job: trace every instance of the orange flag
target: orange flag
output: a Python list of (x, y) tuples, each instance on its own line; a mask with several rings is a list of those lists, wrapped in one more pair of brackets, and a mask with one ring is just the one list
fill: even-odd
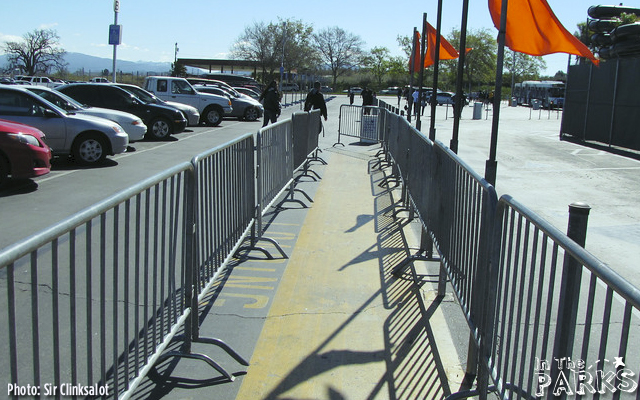
[[(555, 53), (567, 53), (591, 59), (594, 64), (598, 65), (598, 61), (590, 50), (579, 40), (564, 28), (551, 9), (546, 0), (509, 0), (508, 6), (505, 44), (512, 50), (535, 56), (540, 56)], [(495, 27), (499, 30), (501, 14), (502, 0), (488, 0), (490, 13)]]
[[(427, 51), (425, 55), (424, 67), (427, 68), (435, 63), (435, 54), (437, 31), (431, 24), (427, 23)], [(441, 35), (440, 38), (440, 45), (439, 60), (449, 60), (458, 58), (459, 54), (457, 50)]]
[(420, 33), (416, 30), (413, 45), (414, 51), (410, 58), (409, 65), (410, 73), (415, 72), (420, 70), (421, 52), (421, 48)]

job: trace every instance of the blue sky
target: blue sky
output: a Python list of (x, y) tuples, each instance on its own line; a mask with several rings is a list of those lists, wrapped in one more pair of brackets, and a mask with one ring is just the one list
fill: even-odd
[[(118, 59), (132, 61), (148, 61), (173, 62), (175, 54), (175, 42), (179, 47), (178, 58), (227, 58), (233, 44), (247, 27), (257, 22), (277, 22), (279, 17), (283, 19), (297, 19), (312, 25), (316, 30), (337, 26), (359, 36), (365, 41), (367, 49), (384, 46), (394, 55), (402, 55), (395, 38), (399, 35), (409, 36), (415, 27), (421, 30), (422, 14), (426, 12), (428, 21), (436, 27), (437, 0), (423, 1), (348, 1), (328, 0), (305, 2), (273, 0), (269, 1), (201, 0), (172, 1), (160, 0), (121, 0), (118, 21), (122, 26), (123, 43), (117, 49)], [(49, 28), (56, 30), (63, 48), (68, 51), (108, 58), (113, 57), (113, 46), (108, 45), (108, 26), (114, 22), (113, 0), (28, 0), (24, 3), (4, 0), (0, 20), (0, 45), (9, 40), (15, 40), (36, 29)], [(586, 20), (588, 7), (595, 4), (593, 0), (547, 0), (557, 16), (570, 33), (576, 31), (576, 24)], [(497, 34), (490, 18), (486, 0), (470, 0), (468, 29), (486, 28)], [(460, 29), (462, 0), (443, 0), (442, 31), (445, 36), (454, 28)], [(548, 74), (566, 69), (568, 56), (563, 54), (546, 56)], [(640, 7), (638, 3), (626, 5)]]

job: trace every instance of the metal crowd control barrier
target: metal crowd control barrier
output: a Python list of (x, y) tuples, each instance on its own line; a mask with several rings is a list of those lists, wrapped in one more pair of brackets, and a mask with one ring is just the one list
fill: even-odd
[(219, 339), (200, 337), (199, 332), (198, 304), (251, 232), (251, 250), (259, 240), (270, 240), (286, 258), (277, 242), (262, 237), (262, 226), (256, 233), (256, 224), (269, 203), (287, 188), (294, 176), (292, 135), (300, 134), (307, 150), (317, 145), (319, 113), (310, 113), (301, 132), (292, 132), (291, 120), (280, 122), (258, 133), (258, 147), (254, 147), (253, 135), (249, 134), (197, 156), (189, 163), (183, 163), (146, 180), (0, 252), (0, 296), (8, 301), (0, 309), (2, 356), (0, 375), (8, 384), (8, 396), (16, 399), (40, 387), (42, 396), (47, 396), (47, 389), (58, 388), (57, 396), (71, 395), (128, 399), (144, 378), (190, 384), (203, 384), (209, 381), (167, 376), (171, 371), (158, 372), (157, 366), (173, 356), (202, 361), (231, 381), (235, 378), (205, 354), (192, 353), (191, 344), (196, 341), (218, 346), (243, 366), (249, 363)]
[[(586, 229), (586, 216), (580, 216), (580, 208), (570, 213), (569, 234), (577, 237), (573, 240), (509, 196), (502, 196), (498, 206), (490, 273), (492, 285), (487, 293), (487, 312), (484, 316), (482, 339), (483, 366), (495, 384), (495, 389), (501, 398), (557, 398), (561, 395), (609, 398), (638, 398), (640, 355), (640, 290), (621, 277), (583, 248)], [(480, 388), (487, 389), (486, 376), (478, 382)]]
[[(640, 347), (632, 345), (640, 340), (640, 291), (586, 251), (575, 232), (586, 232), (586, 216), (583, 229), (575, 228), (577, 218), (570, 217), (569, 236), (564, 234), (507, 195), (498, 201), (494, 189), (444, 145), (431, 141), (397, 115), (387, 115), (389, 135), (383, 145), (392, 164), (392, 177), (384, 182), (395, 181), (402, 184), (402, 204), (418, 215), (424, 228), (419, 252), (408, 257), (394, 268), (393, 273), (398, 276), (411, 263), (418, 260), (441, 260), (440, 295), (444, 294), (444, 279), (449, 279), (470, 327), (470, 341), (467, 372), (478, 376), (478, 389), (453, 393), (448, 399), (478, 396), (485, 400), (489, 392), (496, 392), (500, 398), (559, 398), (555, 395), (618, 398), (640, 398)], [(436, 259), (430, 252), (434, 246), (441, 257)]]
[[(487, 287), (485, 274), (481, 272), (488, 268), (489, 256), (488, 245), (497, 201), (496, 190), (440, 142), (432, 142), (403, 118), (389, 116), (387, 120), (396, 122), (396, 130), (389, 133), (388, 149), (395, 166), (394, 173), (403, 185), (402, 198), (406, 208), (417, 213), (423, 226), (423, 236), (420, 250), (396, 266), (391, 273), (397, 276), (413, 261), (440, 261), (443, 270), (450, 281), (470, 327), (473, 341), (480, 343), (476, 334), (479, 308), (482, 304), (483, 296), (477, 292)], [(438, 250), (439, 258), (432, 253), (433, 246)], [(439, 293), (444, 295), (442, 281)], [(474, 359), (476, 354), (471, 354), (470, 359)], [(441, 273), (441, 281), (446, 277)]]
[(361, 141), (373, 143), (377, 143), (381, 141), (383, 137), (382, 131), (385, 124), (384, 119), (386, 115), (384, 108), (372, 106), (341, 105), (339, 117), (338, 140), (334, 145), (344, 145), (341, 141), (341, 137), (343, 136), (360, 138)]
[(314, 110), (310, 112), (297, 112), (292, 115), (293, 130), (294, 134), (293, 138), (294, 162), (295, 172), (301, 172), (294, 180), (298, 180), (303, 177), (310, 177), (315, 180), (319, 179), (318, 173), (310, 169), (311, 162), (317, 161), (322, 164), (326, 164), (325, 160), (318, 156), (319, 148), (319, 135), (323, 130), (320, 110)]
[[(140, 376), (145, 375), (190, 316), (190, 266), (183, 260), (189, 253), (193, 239), (189, 227), (193, 224), (190, 200), (193, 183), (193, 169), (190, 163), (184, 163), (144, 181), (4, 250), (0, 255), (0, 271), (3, 276), (1, 291), (7, 302), (0, 309), (0, 319), (6, 323), (2, 330), (3, 353), (0, 374), (9, 384), (8, 397), (17, 398), (21, 394), (11, 390), (11, 385), (40, 387), (44, 396), (47, 385), (58, 387), (57, 395), (73, 394), (75, 389), (89, 395), (118, 397), (135, 387)], [(190, 347), (190, 334), (184, 336), (184, 345)]]

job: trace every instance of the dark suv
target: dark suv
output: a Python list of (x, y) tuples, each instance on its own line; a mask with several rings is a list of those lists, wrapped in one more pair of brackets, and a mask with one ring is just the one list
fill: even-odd
[(183, 132), (188, 124), (182, 113), (175, 108), (156, 104), (146, 103), (127, 91), (114, 85), (94, 83), (77, 83), (61, 86), (56, 89), (82, 103), (91, 106), (113, 109), (128, 112), (141, 118), (148, 127), (147, 135), (151, 135), (154, 139), (164, 139), (175, 133)]

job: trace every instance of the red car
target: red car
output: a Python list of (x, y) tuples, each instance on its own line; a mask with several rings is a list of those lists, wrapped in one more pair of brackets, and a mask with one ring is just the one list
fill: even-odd
[(51, 149), (44, 141), (45, 136), (42, 131), (33, 127), (27, 125), (6, 120), (0, 118), (0, 187), (6, 182), (9, 176), (15, 179), (21, 179), (37, 177), (46, 174), (50, 172)]

